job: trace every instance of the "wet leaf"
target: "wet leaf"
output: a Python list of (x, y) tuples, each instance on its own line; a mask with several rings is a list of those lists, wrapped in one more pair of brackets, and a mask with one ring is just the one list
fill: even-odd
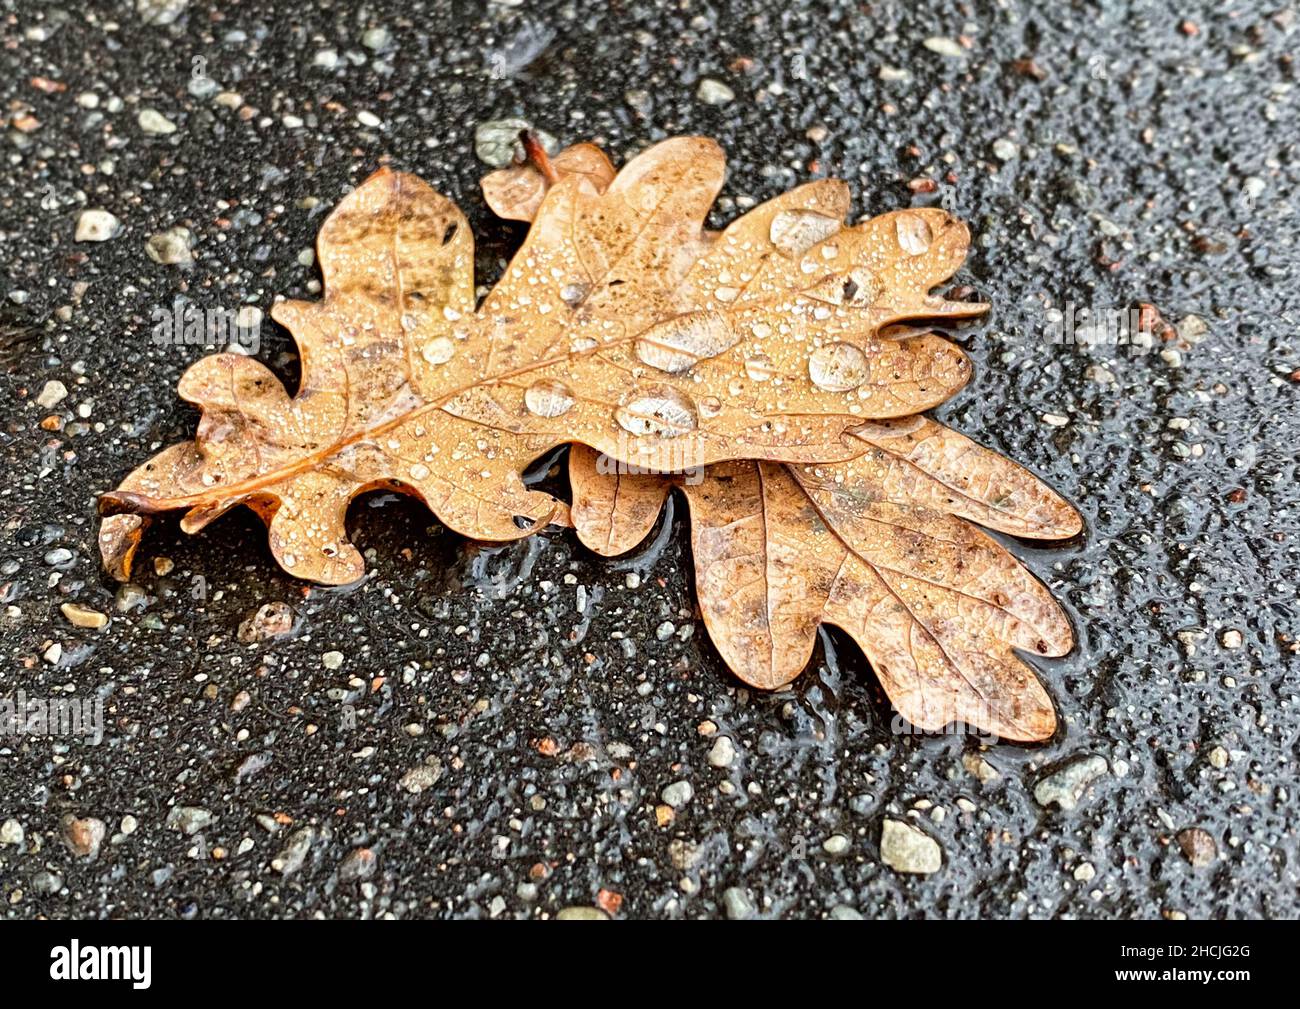
[(1059, 539), (1078, 534), (1082, 523), (1072, 508), (1026, 470), (929, 419), (915, 417), (866, 425), (855, 434), (867, 451), (848, 462), (811, 466), (737, 460), (708, 467), (699, 482), (679, 477), (601, 475), (595, 453), (574, 451), (570, 459), (573, 523), (583, 543), (606, 556), (624, 552), (645, 538), (670, 487), (680, 486), (689, 503), (698, 600), (711, 638), (726, 662), (746, 683), (765, 689), (779, 689), (799, 675), (810, 659), (818, 627), (828, 623), (844, 629), (864, 651), (892, 704), (913, 726), (931, 731), (957, 721), (1010, 740), (1047, 739), (1056, 727), (1051, 699), (1017, 650), (1041, 656), (1063, 656), (1073, 647), (1070, 624), (1049, 593), (1007, 550), (971, 523), (1028, 538)]
[(528, 168), (542, 181), (497, 176), (487, 195), (499, 209), (534, 218), (522, 247), (481, 305), (475, 304), (472, 235), (457, 207), (414, 176), (382, 169), (341, 202), (322, 227), (317, 246), (326, 294), (321, 302), (280, 302), (271, 315), (292, 331), (301, 357), (302, 383), (292, 397), (268, 368), (237, 353), (201, 359), (184, 374), (178, 393), (203, 411), (194, 441), (166, 449), (101, 497), (101, 551), (112, 574), (125, 579), (148, 515), (182, 509), (182, 529), (194, 533), (238, 504), (253, 508), (268, 524), (272, 553), (287, 571), (329, 585), (353, 581), (363, 573), (363, 560), (347, 538), (344, 522), (349, 502), (365, 490), (385, 488), (420, 497), (447, 526), (474, 538), (503, 541), (531, 534), (560, 512), (556, 499), (525, 487), (519, 474), (534, 458), (565, 442), (585, 445), (623, 463), (662, 473), (740, 458), (814, 464), (849, 460), (864, 447), (846, 432), (866, 420), (906, 416), (941, 402), (967, 382), (971, 367), (960, 350), (935, 335), (882, 339), (880, 327), (920, 317), (975, 315), (987, 306), (945, 302), (928, 292), (958, 268), (970, 241), (965, 227), (937, 209), (906, 211), (842, 228), (849, 200), (843, 182), (811, 182), (754, 209), (716, 236), (704, 231), (704, 220), (723, 182), (724, 158), (713, 141), (689, 137), (663, 141), (634, 158), (612, 179), (602, 155), (585, 145)]
[[(838, 625), (860, 645), (895, 708), (915, 727), (932, 731), (960, 722), (1007, 739), (1030, 741), (1049, 738), (1057, 724), (1052, 703), (1031, 667), (1017, 655), (1060, 656), (1073, 646), (1070, 624), (1047, 590), (1007, 550), (972, 524), (1031, 539), (1061, 539), (1078, 534), (1082, 524), (1075, 510), (1025, 469), (931, 420), (914, 416), (863, 423), (847, 435), (857, 451), (853, 459), (809, 466), (740, 459), (713, 465), (693, 476), (634, 473), (589, 448), (577, 446), (570, 452), (571, 521), (583, 543), (604, 556), (625, 553), (649, 534), (672, 487), (680, 487), (690, 504), (697, 593), (708, 631), (723, 658), (747, 684), (770, 690), (786, 685), (806, 667), (820, 625)], [(859, 386), (890, 342), (883, 331), (912, 344), (927, 337), (900, 322), (953, 310), (943, 303), (918, 304), (899, 297), (898, 291), (926, 290), (951, 274), (964, 256), (965, 236), (923, 210), (877, 217), (846, 236), (831, 189), (818, 190), (833, 206), (818, 207), (809, 186), (746, 216), (703, 254), (687, 275), (699, 291), (726, 292), (724, 302), (745, 305), (752, 293), (732, 280), (723, 249), (767, 242), (785, 255), (800, 256), (821, 245), (852, 245), (863, 233), (874, 248), (892, 231), (904, 255), (872, 261), (823, 288), (822, 295), (832, 305), (865, 297), (876, 310), (866, 332), (819, 341), (808, 357), (809, 379), (830, 392)], [(662, 370), (692, 369), (683, 347), (726, 345), (725, 326), (712, 314), (696, 314), (653, 342), (649, 355)], [(765, 381), (777, 374), (766, 354), (745, 359), (750, 380)]]

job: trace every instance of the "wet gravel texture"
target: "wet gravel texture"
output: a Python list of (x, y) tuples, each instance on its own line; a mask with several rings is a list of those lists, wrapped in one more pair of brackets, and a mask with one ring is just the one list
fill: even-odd
[[(1294, 917), (1297, 912), (1297, 394), (1297, 18), (1280, 3), (943, 4), (474, 3), (46, 3), (0, 0), (3, 411), (0, 564), (4, 695), (103, 697), (104, 738), (0, 737), (0, 900), (6, 917), (541, 917), (599, 904), (619, 917)], [(150, 313), (182, 293), (203, 307), (270, 306), (276, 296), (316, 298), (318, 273), (306, 254), (327, 209), (382, 162), (419, 173), (466, 209), (480, 242), (479, 276), (490, 280), (522, 232), (491, 217), (476, 189), (475, 124), (518, 114), (564, 141), (597, 138), (620, 160), (665, 135), (707, 133), (726, 147), (731, 169), (714, 225), (802, 180), (831, 173), (853, 183), (856, 215), (938, 202), (972, 223), (977, 246), (958, 279), (996, 307), (988, 322), (959, 336), (978, 364), (975, 381), (938, 416), (1038, 471), (1086, 513), (1087, 537), (1058, 547), (1016, 549), (1069, 607), (1081, 644), (1070, 658), (1039, 663), (1063, 720), (1050, 744), (982, 748), (974, 737), (898, 735), (866, 660), (834, 632), (792, 690), (765, 696), (743, 690), (714, 653), (695, 611), (682, 508), (633, 556), (606, 563), (558, 528), (505, 548), (473, 546), (442, 530), (417, 505), (387, 495), (356, 502), (349, 523), (372, 573), (350, 590), (312, 589), (278, 570), (250, 513), (228, 516), (195, 538), (156, 522), (138, 559), (135, 603), (99, 571), (93, 498), (162, 445), (190, 436), (197, 417), (173, 392), (201, 348), (153, 346)], [(1053, 346), (1046, 309), (1070, 304), (1104, 310), (1155, 306), (1153, 348)], [(938, 872), (905, 875), (881, 861), (885, 821), (911, 822), (943, 849)], [(275, 600), (292, 607), (293, 635), (250, 645), (236, 638), (241, 620)], [(190, 268), (152, 262), (145, 241), (177, 225), (194, 233)], [(259, 357), (292, 383), (297, 377), (288, 333), (266, 320)], [(106, 208), (124, 229), (106, 242), (73, 242), (81, 210)], [(101, 631), (72, 625), (59, 609), (70, 601), (112, 617)], [(666, 823), (662, 790), (682, 781), (692, 794)], [(706, 76), (735, 94), (719, 105), (698, 97)], [(142, 130), (141, 110), (159, 111), (175, 132)], [(720, 735), (733, 743), (729, 766), (709, 762)]]

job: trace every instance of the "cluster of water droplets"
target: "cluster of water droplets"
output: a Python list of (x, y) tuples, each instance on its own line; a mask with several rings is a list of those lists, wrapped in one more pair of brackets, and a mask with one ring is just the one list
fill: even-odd
[[(721, 274), (711, 296), (721, 307), (696, 311), (662, 322), (640, 335), (633, 348), (641, 364), (670, 375), (683, 375), (699, 362), (732, 350), (747, 332), (756, 342), (756, 348), (743, 359), (743, 376), (751, 382), (782, 381), (771, 356), (758, 347), (774, 333), (773, 326), (760, 320), (741, 327), (731, 309), (743, 289)], [(811, 210), (786, 210), (773, 215), (767, 240), (786, 258), (800, 262), (800, 271), (810, 274), (825, 268), (833, 273), (825, 282), (804, 291), (804, 300), (816, 303), (808, 311), (814, 321), (827, 321), (844, 309), (873, 305), (885, 291), (879, 276), (860, 264), (845, 272), (833, 268), (842, 251), (832, 240), (844, 227), (839, 219)], [(674, 385), (653, 382), (641, 388), (615, 410), (614, 419), (627, 433), (672, 438), (698, 429), (699, 418), (719, 415), (723, 404), (713, 395), (697, 401)], [(836, 340), (813, 347), (807, 358), (807, 377), (816, 388), (829, 393), (847, 393), (865, 384), (872, 370), (866, 350), (852, 342)], [(552, 420), (571, 411), (577, 399), (572, 389), (557, 378), (536, 381), (525, 390), (524, 403), (531, 415)], [(902, 213), (895, 217), (895, 235), (899, 248), (911, 257), (927, 253), (934, 238), (928, 222), (917, 214)], [(589, 283), (566, 283), (560, 290), (560, 300), (576, 310), (592, 293)], [(574, 340), (575, 351), (594, 349), (599, 342), (584, 336), (581, 348)], [(738, 379), (728, 387), (737, 396), (744, 388)], [(782, 325), (781, 336), (791, 331)]]

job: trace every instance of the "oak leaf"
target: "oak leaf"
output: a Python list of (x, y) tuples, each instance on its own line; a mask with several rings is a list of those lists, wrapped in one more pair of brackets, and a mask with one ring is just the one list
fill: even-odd
[[(689, 502), (697, 593), (706, 626), (723, 659), (745, 682), (768, 690), (786, 685), (807, 666), (820, 625), (838, 625), (862, 647), (894, 707), (915, 727), (934, 731), (957, 721), (1007, 739), (1031, 741), (1050, 737), (1057, 724), (1051, 700), (1017, 650), (1040, 656), (1063, 656), (1073, 645), (1070, 623), (1049, 593), (1005, 548), (971, 524), (1030, 539), (1067, 539), (1082, 529), (1076, 511), (1024, 468), (925, 417), (913, 417), (862, 424), (847, 435), (859, 450), (852, 460), (819, 465), (790, 465), (765, 461), (731, 461), (675, 477), (629, 472), (585, 446), (573, 446), (569, 460), (572, 522), (581, 540), (598, 553), (615, 556), (632, 548), (650, 532), (672, 487), (679, 486)], [(547, 184), (538, 170), (522, 166), (485, 179), (484, 190), (496, 212), (525, 219), (536, 188)]]
[(272, 553), (288, 572), (314, 581), (341, 585), (362, 576), (364, 562), (345, 534), (348, 502), (368, 489), (385, 488), (418, 496), (450, 527), (473, 538), (501, 541), (530, 535), (557, 514), (559, 501), (524, 486), (519, 474), (533, 459), (561, 444), (580, 443), (630, 465), (663, 472), (737, 459), (806, 463), (846, 461), (861, 449), (846, 433), (866, 420), (906, 416), (942, 402), (968, 381), (970, 365), (961, 350), (935, 335), (883, 339), (882, 327), (915, 317), (978, 315), (986, 306), (941, 300), (928, 292), (960, 266), (970, 240), (964, 226), (939, 210), (907, 210), (846, 229), (847, 187), (834, 179), (809, 183), (759, 206), (715, 236), (703, 224), (723, 181), (724, 157), (713, 141), (685, 136), (654, 145), (613, 174), (592, 149), (568, 157), (569, 172), (544, 171), (542, 192), (518, 199), (534, 218), (523, 245), (482, 304), (476, 304), (471, 229), (455, 205), (413, 176), (381, 169), (339, 204), (322, 227), (316, 248), (326, 290), (322, 302), (278, 302), (271, 315), (292, 331), (303, 374), (293, 397), (267, 367), (239, 354), (218, 354), (196, 362), (182, 377), (178, 393), (203, 411), (194, 441), (167, 448), (101, 497), (100, 550), (111, 573), (124, 580), (149, 515), (182, 509), (182, 529), (194, 533), (238, 504), (250, 507), (267, 522)]
[(1014, 653), (1016, 649), (1040, 656), (1062, 656), (1073, 648), (1071, 625), (1046, 588), (1004, 547), (971, 523), (1026, 538), (1062, 540), (1080, 532), (1078, 513), (1025, 469), (927, 418), (915, 417), (863, 426), (853, 434), (869, 448), (861, 457), (837, 464), (803, 465), (737, 461), (708, 466), (700, 478), (600, 473), (597, 453), (576, 446), (569, 456), (573, 524), (583, 544), (604, 555), (621, 554), (638, 544), (653, 527), (667, 493), (679, 486), (689, 505), (696, 591), (706, 627), (723, 660), (747, 683), (763, 689), (778, 689), (795, 679), (808, 663), (820, 624), (841, 627), (861, 647), (896, 710), (918, 729), (937, 730), (955, 721), (1006, 739), (1029, 741), (1047, 738), (1056, 730), (1053, 705), (1031, 668)]

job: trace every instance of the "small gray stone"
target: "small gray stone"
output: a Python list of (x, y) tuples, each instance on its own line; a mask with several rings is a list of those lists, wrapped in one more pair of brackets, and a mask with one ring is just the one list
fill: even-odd
[(63, 879), (55, 873), (47, 871), (40, 871), (32, 877), (32, 886), (35, 891), (48, 894), (56, 894), (63, 886)]
[(191, 76), (187, 84), (187, 91), (196, 98), (209, 98), (220, 91), (220, 86), (217, 81), (205, 75)]
[(1037, 803), (1045, 808), (1054, 803), (1062, 810), (1070, 811), (1076, 808), (1088, 785), (1096, 779), (1108, 773), (1109, 769), (1106, 759), (1097, 755), (1087, 755), (1070, 761), (1038, 782), (1034, 789), (1034, 797)]
[(188, 4), (188, 0), (136, 0), (135, 9), (140, 18), (147, 24), (161, 26), (171, 24), (183, 14)]
[(1020, 151), (1019, 146), (1014, 142), (1006, 138), (999, 138), (993, 142), (992, 149), (995, 157), (1004, 162), (1008, 162), (1018, 158)]
[(882, 861), (897, 872), (928, 874), (938, 871), (942, 865), (942, 850), (938, 843), (926, 833), (908, 823), (886, 818), (882, 827), (880, 850)]
[(310, 827), (304, 827), (291, 835), (285, 847), (271, 862), (271, 868), (285, 877), (298, 871), (302, 866), (315, 839), (315, 831)]
[(121, 223), (112, 213), (102, 209), (88, 209), (79, 214), (74, 237), (75, 242), (104, 242), (116, 237), (121, 232)]
[(645, 90), (635, 89), (624, 92), (624, 100), (629, 107), (642, 116), (649, 115), (653, 107), (653, 102), (649, 92)]
[(146, 241), (145, 250), (150, 259), (162, 265), (189, 265), (193, 260), (191, 249), (194, 243), (193, 234), (188, 228), (177, 226), (152, 236)]
[(696, 96), (700, 101), (710, 105), (722, 105), (732, 102), (735, 98), (735, 92), (725, 84), (712, 78), (703, 78), (697, 88)]
[(733, 741), (727, 736), (719, 736), (715, 741), (709, 752), (707, 759), (711, 766), (718, 768), (725, 768), (730, 767), (736, 757), (736, 751)]
[(177, 829), (187, 835), (193, 835), (215, 820), (213, 814), (205, 808), (193, 806), (175, 806), (168, 813), (165, 824), (168, 828)]
[(998, 780), (1000, 776), (996, 769), (986, 760), (976, 752), (971, 751), (964, 754), (962, 758), (963, 767), (983, 784), (988, 784)]
[(689, 803), (692, 799), (694, 794), (692, 785), (688, 781), (682, 780), (666, 786), (660, 793), (660, 797), (663, 802), (674, 809), (678, 809)]
[(175, 132), (177, 128), (173, 122), (156, 110), (151, 108), (145, 108), (138, 113), (137, 120), (139, 126), (146, 133), (153, 135), (167, 135)]
[(46, 409), (51, 409), (67, 397), (68, 391), (63, 382), (56, 380), (50, 380), (45, 383), (40, 393), (36, 398), (36, 403)]
[(0, 826), (0, 845), (7, 846), (21, 846), (25, 839), (25, 832), (18, 820), (9, 817)]
[(373, 874), (377, 864), (377, 857), (373, 849), (363, 847), (352, 850), (344, 859), (339, 868), (339, 881), (351, 881), (369, 879)]
[(610, 920), (609, 915), (602, 909), (590, 906), (572, 906), (561, 909), (555, 916), (555, 920)]
[(728, 919), (733, 920), (743, 920), (751, 918), (756, 912), (756, 908), (746, 889), (736, 886), (724, 889), (723, 896), (724, 909)]
[(373, 51), (378, 52), (386, 48), (392, 39), (390, 33), (385, 27), (377, 27), (366, 30), (362, 36), (362, 44), (367, 48)]
[(688, 871), (697, 864), (702, 856), (699, 846), (688, 840), (681, 838), (675, 838), (669, 842), (668, 849), (669, 858), (674, 868), (680, 872)]
[(851, 843), (848, 837), (839, 833), (831, 835), (824, 840), (822, 846), (824, 851), (831, 855), (836, 856), (844, 854), (849, 850)]
[(1181, 339), (1193, 344), (1201, 342), (1209, 331), (1209, 326), (1203, 319), (1193, 314), (1189, 314), (1179, 321), (1176, 328)]
[(73, 559), (74, 555), (68, 548), (59, 547), (46, 552), (43, 559), (47, 565), (53, 566), (57, 567), (68, 563)]
[(400, 787), (411, 794), (418, 794), (433, 786), (441, 778), (442, 769), (441, 762), (436, 758), (430, 758), (427, 762), (407, 771), (400, 782)]
[(844, 904), (839, 904), (832, 908), (829, 914), (830, 919), (835, 920), (864, 920), (864, 916), (859, 911), (852, 907)]
[(963, 59), (967, 58), (967, 52), (960, 43), (952, 39), (944, 37), (932, 36), (923, 40), (923, 46), (928, 50), (950, 59)]

